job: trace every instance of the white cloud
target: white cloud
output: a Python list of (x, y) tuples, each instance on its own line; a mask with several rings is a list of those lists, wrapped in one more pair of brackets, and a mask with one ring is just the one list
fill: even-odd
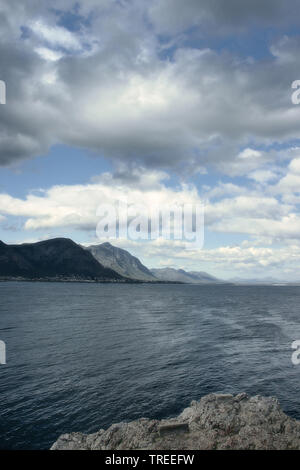
[[(77, 185), (66, 185), (54, 186), (37, 194), (30, 194), (24, 199), (15, 198), (7, 194), (0, 194), (0, 214), (25, 217), (25, 229), (29, 230), (68, 227), (72, 229), (94, 231), (98, 222), (96, 211), (99, 205), (105, 203), (114, 204), (115, 202), (127, 200), (129, 204), (143, 204), (147, 207), (149, 212), (154, 210), (158, 211), (173, 204), (201, 204), (203, 201), (196, 188), (192, 185), (182, 184), (177, 187), (166, 186), (167, 175), (163, 172), (157, 171), (147, 171), (135, 168), (131, 172), (121, 168), (114, 174), (106, 173), (93, 179), (92, 183)], [(236, 185), (221, 185), (204, 196), (212, 198), (205, 203), (205, 225), (210, 231), (229, 233), (240, 233), (246, 236), (263, 237), (281, 241), (300, 238), (300, 216), (292, 203), (282, 202), (273, 196), (267, 196), (255, 190), (246, 192)]]
[(276, 171), (269, 170), (265, 169), (267, 170), (258, 170), (251, 172), (248, 176), (248, 178), (252, 179), (257, 182), (263, 184), (265, 184), (278, 178), (278, 173), (274, 172)]
[(45, 41), (50, 45), (56, 47), (61, 47), (68, 50), (81, 50), (82, 46), (80, 41), (77, 36), (66, 29), (62, 27), (56, 26), (52, 26), (48, 25), (42, 20), (35, 20), (30, 23), (30, 27), (33, 32), (41, 39)]
[(250, 148), (247, 148), (240, 152), (237, 158), (241, 159), (242, 160), (256, 159), (261, 157), (262, 156), (261, 152), (258, 151)]
[(165, 187), (161, 181), (167, 177), (164, 173), (154, 171), (144, 175), (137, 172), (132, 177), (137, 179), (133, 187), (128, 181), (128, 175), (125, 175), (124, 180), (120, 174), (116, 177), (105, 173), (102, 178), (98, 178), (98, 183), (92, 183), (84, 185), (55, 186), (38, 194), (30, 194), (24, 199), (14, 198), (7, 194), (0, 194), (0, 213), (25, 217), (26, 221), (24, 228), (30, 230), (65, 227), (87, 230), (95, 230), (99, 218), (96, 215), (97, 208), (102, 204), (113, 204), (120, 201), (126, 201), (130, 204), (144, 204), (150, 211), (159, 210), (174, 204), (184, 204), (201, 202), (194, 187), (185, 185), (177, 189)]
[(210, 220), (233, 220), (238, 217), (239, 218), (272, 219), (276, 218), (277, 219), (287, 214), (291, 211), (291, 206), (282, 204), (274, 197), (269, 197), (253, 193), (253, 195), (240, 195), (230, 198), (226, 198), (220, 201), (208, 205), (206, 210), (207, 216)]
[(204, 189), (203, 197), (206, 199), (211, 199), (220, 198), (223, 196), (234, 196), (244, 194), (249, 194), (249, 188), (239, 186), (235, 184), (231, 183), (224, 183), (220, 182), (212, 188), (211, 187), (205, 188)]
[(44, 59), (50, 61), (56, 61), (62, 58), (63, 56), (63, 54), (59, 52), (43, 47), (39, 47), (34, 50)]
[(288, 195), (296, 195), (292, 193), (295, 193), (299, 195), (300, 191), (300, 158), (299, 157), (292, 159), (288, 166), (287, 172), (272, 189), (274, 194), (280, 194), (285, 196)]
[(229, 159), (226, 161), (219, 163), (219, 167), (221, 168), (223, 172), (233, 177), (238, 176), (249, 175), (249, 172), (253, 172), (257, 169), (262, 167), (271, 159), (271, 155), (266, 152), (262, 152), (251, 148), (245, 148), (244, 150), (237, 154), (235, 158), (231, 160)]
[(300, 174), (300, 158), (296, 158), (292, 160), (289, 165), (289, 168), (292, 173)]

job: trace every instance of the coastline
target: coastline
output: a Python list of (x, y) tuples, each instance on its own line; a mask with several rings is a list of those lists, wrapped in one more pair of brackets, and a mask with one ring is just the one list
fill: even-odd
[(0, 277), (0, 282), (50, 282), (87, 283), (103, 283), (126, 284), (152, 284), (156, 285), (159, 284), (168, 285), (172, 284), (181, 285), (196, 285), (200, 286), (221, 285), (234, 285), (230, 283), (225, 283), (221, 284), (217, 283), (197, 284), (190, 283), (190, 284), (178, 281), (169, 281), (155, 280), (151, 281), (127, 278), (119, 279), (86, 279), (82, 278), (62, 277), (29, 278), (17, 277)]

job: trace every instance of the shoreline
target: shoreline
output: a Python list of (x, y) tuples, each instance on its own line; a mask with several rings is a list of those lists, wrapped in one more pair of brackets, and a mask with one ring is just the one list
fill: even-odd
[(155, 280), (151, 281), (135, 279), (122, 279), (118, 280), (106, 279), (89, 279), (63, 278), (58, 277), (56, 278), (35, 278), (9, 277), (0, 277), (0, 282), (57, 282), (80, 283), (106, 283), (121, 284), (151, 284), (155, 285), (159, 284), (166, 285), (173, 285), (171, 284), (180, 285), (208, 286), (222, 285), (223, 286), (232, 286), (235, 284), (231, 283), (186, 283), (178, 281), (167, 281)]

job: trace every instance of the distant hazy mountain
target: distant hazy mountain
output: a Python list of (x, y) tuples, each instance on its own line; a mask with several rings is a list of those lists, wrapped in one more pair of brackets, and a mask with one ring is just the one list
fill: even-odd
[(162, 281), (167, 281), (187, 283), (203, 284), (214, 283), (220, 283), (224, 282), (204, 272), (198, 272), (194, 271), (190, 272), (185, 271), (182, 269), (177, 270), (172, 268), (163, 268), (161, 269), (151, 269), (152, 274), (158, 279)]
[(0, 241), (0, 277), (5, 278), (12, 278), (21, 277), (27, 279), (59, 279), (63, 278), (83, 280), (122, 280), (122, 276), (114, 271), (103, 266), (87, 251), (70, 239), (62, 238), (57, 238), (40, 242), (17, 245), (8, 245)]
[(258, 279), (246, 279), (237, 277), (230, 279), (230, 282), (232, 282), (236, 284), (280, 284), (286, 284), (289, 282), (285, 281), (279, 280), (275, 278), (269, 277)]
[(93, 245), (86, 248), (94, 257), (99, 262), (106, 267), (112, 269), (121, 275), (128, 278), (145, 281), (155, 281), (156, 279), (149, 269), (140, 262), (140, 260), (132, 255), (127, 251), (114, 246), (107, 242), (97, 245)]

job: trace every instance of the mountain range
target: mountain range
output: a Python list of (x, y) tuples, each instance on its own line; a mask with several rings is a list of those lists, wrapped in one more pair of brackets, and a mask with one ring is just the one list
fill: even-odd
[(156, 269), (149, 269), (137, 258), (133, 256), (126, 250), (113, 246), (108, 242), (90, 246), (85, 249), (91, 252), (94, 257), (104, 266), (114, 270), (124, 277), (142, 281), (161, 282), (191, 283), (195, 284), (222, 283), (223, 282), (205, 272), (198, 272), (194, 271), (188, 272), (181, 269), (166, 268)]
[(107, 242), (101, 244), (84, 247), (67, 238), (56, 238), (39, 242), (10, 245), (0, 241), (0, 279), (53, 280), (129, 282), (167, 282), (202, 284), (214, 283), (213, 284), (224, 282), (204, 272), (178, 270), (171, 268), (154, 269), (150, 270), (137, 258), (125, 250), (114, 246)]

